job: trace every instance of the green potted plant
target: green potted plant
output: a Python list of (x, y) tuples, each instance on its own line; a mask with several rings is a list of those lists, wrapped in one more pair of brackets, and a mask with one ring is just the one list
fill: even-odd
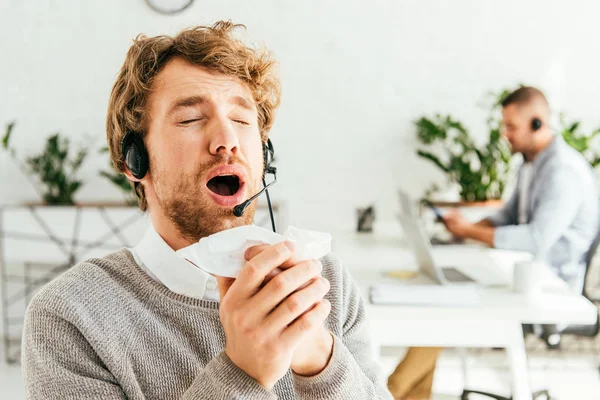
[[(47, 138), (43, 151), (37, 155), (29, 156), (22, 160), (18, 159), (16, 150), (10, 146), (10, 140), (16, 123), (12, 122), (7, 125), (7, 129), (2, 139), (2, 148), (6, 150), (31, 183), (46, 205), (71, 205), (75, 204), (74, 196), (84, 183), (78, 177), (78, 173), (88, 154), (88, 149), (82, 146), (73, 154), (70, 148), (70, 142), (68, 138), (63, 137), (58, 133), (53, 134)], [(37, 177), (37, 182), (31, 181), (31, 176)]]
[(565, 115), (561, 112), (560, 117), (560, 129), (562, 136), (566, 143), (581, 153), (595, 169), (600, 163), (600, 147), (595, 139), (600, 133), (600, 127), (588, 134), (581, 132), (579, 121), (575, 121), (567, 122)]
[[(81, 168), (88, 156), (93, 142), (86, 137), (86, 145), (74, 146), (70, 140), (58, 133), (52, 134), (46, 139), (44, 147), (38, 154), (22, 157), (17, 157), (17, 151), (11, 144), (15, 130), (15, 122), (7, 124), (6, 132), (1, 138), (0, 145), (12, 159), (38, 194), (42, 202), (30, 204), (0, 204), (0, 238), (10, 240), (10, 245), (0, 243), (0, 246), (10, 247), (11, 257), (16, 260), (46, 264), (72, 265), (82, 257), (96, 256), (105, 254), (107, 248), (117, 249), (123, 246), (130, 247), (146, 230), (148, 221), (138, 207), (132, 207), (121, 202), (76, 202), (75, 196), (84, 184), (80, 176)], [(40, 248), (40, 242), (46, 243), (42, 251), (31, 252), (32, 248)]]
[[(501, 198), (510, 169), (511, 154), (508, 145), (502, 137), (500, 112), (502, 99), (508, 94), (509, 90), (504, 90), (498, 93), (490, 93), (488, 97), (492, 103), (488, 105), (489, 113), (487, 120), (488, 140), (483, 144), (478, 144), (474, 141), (467, 128), (459, 121), (450, 115), (444, 115), (438, 114), (432, 117), (424, 116), (415, 121), (417, 137), (422, 146), (417, 152), (418, 156), (431, 162), (447, 174), (449, 183), (458, 185), (461, 202), (468, 204), (497, 201)], [(429, 201), (433, 201), (432, 196), (441, 188), (434, 184), (426, 192), (424, 197)], [(432, 148), (438, 148), (437, 152)]]

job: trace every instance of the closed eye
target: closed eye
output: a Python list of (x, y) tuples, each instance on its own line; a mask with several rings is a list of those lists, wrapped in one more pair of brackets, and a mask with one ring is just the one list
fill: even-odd
[(184, 125), (190, 124), (192, 123), (200, 120), (200, 118), (196, 118), (192, 119), (186, 120), (179, 122), (179, 124)]
[(251, 125), (247, 122), (242, 120), (234, 120), (234, 122), (244, 125)]

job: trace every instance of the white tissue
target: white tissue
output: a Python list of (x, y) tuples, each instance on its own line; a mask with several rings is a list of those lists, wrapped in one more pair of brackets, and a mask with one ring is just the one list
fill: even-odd
[(296, 260), (301, 261), (320, 258), (331, 252), (331, 234), (300, 229), (290, 226), (283, 235), (275, 233), (266, 229), (253, 225), (247, 225), (215, 233), (202, 239), (197, 243), (179, 250), (175, 253), (206, 272), (218, 276), (236, 278), (245, 264), (244, 253), (250, 247), (263, 244), (270, 245), (285, 241), (294, 242), (296, 250)]

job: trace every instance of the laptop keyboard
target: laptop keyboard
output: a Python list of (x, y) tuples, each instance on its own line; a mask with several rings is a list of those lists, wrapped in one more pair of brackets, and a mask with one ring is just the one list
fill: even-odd
[(462, 273), (458, 270), (454, 268), (442, 268), (442, 270), (443, 274), (447, 281), (452, 282), (473, 282), (474, 280)]

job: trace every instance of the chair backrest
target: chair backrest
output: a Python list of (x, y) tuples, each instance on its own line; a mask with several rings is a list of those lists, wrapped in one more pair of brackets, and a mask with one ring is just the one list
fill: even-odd
[(583, 291), (584, 296), (589, 298), (586, 292), (588, 281), (589, 273), (595, 256), (600, 245), (600, 230), (591, 245), (586, 255), (585, 266), (585, 271)]
[[(600, 230), (591, 245), (586, 255), (586, 262), (584, 282), (583, 291), (582, 295), (592, 302), (592, 299), (587, 292), (588, 282), (588, 278), (591, 274), (590, 275), (590, 271), (592, 263), (600, 245)], [(590, 329), (589, 336), (596, 337), (600, 332), (600, 315), (596, 321), (595, 325)]]

